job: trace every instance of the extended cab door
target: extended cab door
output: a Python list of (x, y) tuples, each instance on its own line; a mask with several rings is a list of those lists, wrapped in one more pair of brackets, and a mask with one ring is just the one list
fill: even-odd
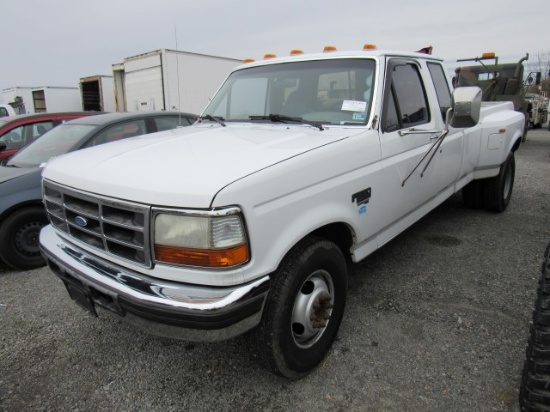
[[(437, 175), (437, 179), (436, 188), (438, 193), (446, 192), (449, 190), (454, 191), (454, 184), (457, 180), (464, 160), (463, 157), (465, 141), (464, 133), (463, 129), (456, 129), (449, 126), (449, 131), (447, 135), (440, 146), (431, 163), (428, 167), (432, 167)], [(444, 126), (446, 112), (451, 106), (451, 95), (448, 83), (443, 66), (438, 62), (427, 62), (429, 78), (425, 81), (428, 88), (433, 85), (438, 104), (439, 105), (432, 108), (433, 116), (439, 117)], [(445, 193), (445, 197), (450, 193)]]
[[(427, 168), (422, 177), (418, 170), (407, 179), (409, 175), (418, 164), (442, 129), (441, 121), (432, 115), (426, 89), (421, 73), (422, 68), (417, 61), (398, 58), (389, 58), (384, 83), (380, 129), (380, 139), (382, 155), (381, 185), (384, 201), (384, 209), (381, 214), (379, 223), (383, 232), (378, 243), (382, 245), (412, 223), (416, 218), (408, 216), (429, 201), (437, 192), (437, 183), (438, 177), (433, 168)], [(414, 129), (415, 133), (407, 133)]]

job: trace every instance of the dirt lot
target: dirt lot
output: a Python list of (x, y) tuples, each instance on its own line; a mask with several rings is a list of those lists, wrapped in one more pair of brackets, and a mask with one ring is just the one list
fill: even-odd
[(92, 318), (71, 302), (60, 281), (45, 268), (20, 273), (0, 266), (0, 411), (213, 411), (253, 410), (270, 411), (518, 411), (518, 390), (536, 285), (544, 250), (550, 239), (550, 131), (530, 130), (528, 140), (516, 154), (516, 178), (513, 198), (506, 213), (496, 214), (465, 208), (457, 195), (352, 270), (347, 310), (337, 341), (321, 366), (302, 381), (290, 382), (264, 371), (244, 337), (217, 344), (191, 343), (153, 337), (128, 327), (111, 317)]

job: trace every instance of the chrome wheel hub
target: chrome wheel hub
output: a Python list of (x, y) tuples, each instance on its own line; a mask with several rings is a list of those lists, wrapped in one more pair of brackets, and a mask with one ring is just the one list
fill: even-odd
[(318, 270), (310, 275), (302, 285), (295, 299), (291, 321), (292, 332), (295, 343), (302, 348), (308, 348), (315, 344), (321, 337), (330, 321), (334, 300), (334, 285), (331, 277), (329, 273), (323, 270)]

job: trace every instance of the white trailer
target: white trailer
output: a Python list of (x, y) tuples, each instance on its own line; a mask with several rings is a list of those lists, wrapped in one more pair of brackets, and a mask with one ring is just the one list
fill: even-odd
[(37, 86), (32, 87), (18, 86), (2, 89), (2, 95), (1, 99), (3, 104), (11, 105), (16, 113), (16, 114), (20, 114), (35, 113), (34, 108), (32, 91), (38, 88)]
[(113, 80), (112, 76), (100, 75), (82, 77), (79, 84), (82, 110), (87, 111), (93, 111), (110, 112), (115, 111), (115, 102), (113, 90)]
[(35, 113), (50, 112), (75, 111), (81, 111), (80, 95), (78, 87), (41, 87), (32, 90), (32, 100)]
[(227, 58), (166, 49), (162, 49), (130, 57), (124, 59), (123, 63), (113, 65), (114, 88), (116, 111), (171, 110), (176, 110), (194, 113), (200, 113), (231, 70), (243, 62), (239, 59)]

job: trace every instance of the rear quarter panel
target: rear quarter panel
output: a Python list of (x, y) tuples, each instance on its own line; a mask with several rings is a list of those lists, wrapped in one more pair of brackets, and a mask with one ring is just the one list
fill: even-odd
[(476, 171), (491, 170), (494, 172), (488, 176), (480, 176), (477, 173), (476, 177), (488, 177), (498, 174), (498, 169), (505, 160), (513, 148), (515, 143), (521, 138), (525, 120), (523, 114), (515, 111), (506, 109), (491, 113), (483, 117), (480, 123), (482, 128), (481, 147), (479, 162)]

